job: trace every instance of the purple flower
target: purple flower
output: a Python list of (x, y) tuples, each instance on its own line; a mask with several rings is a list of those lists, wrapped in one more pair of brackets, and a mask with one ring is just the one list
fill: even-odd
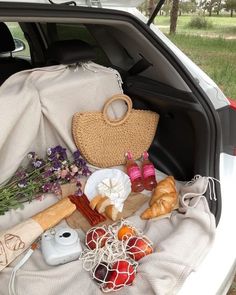
[(78, 177), (76, 180), (76, 185), (79, 189), (80, 187), (81, 189), (82, 185), (80, 181)]
[(27, 156), (29, 160), (30, 159), (36, 159), (37, 157), (36, 153), (34, 152), (29, 152)]
[(53, 183), (47, 182), (49, 183), (44, 184), (42, 187), (43, 192), (46, 193), (51, 191), (52, 189)]
[(53, 172), (51, 168), (43, 172), (42, 177), (44, 178), (48, 178), (52, 176), (53, 174)]
[(22, 168), (18, 169), (15, 174), (15, 175), (18, 179), (22, 179), (27, 177), (27, 172)]
[(57, 195), (61, 194), (61, 188), (60, 183), (56, 182), (55, 181), (52, 185), (51, 192), (55, 193)]
[(87, 177), (87, 176), (91, 175), (91, 172), (87, 166), (85, 166), (82, 170), (82, 175)]
[(27, 180), (25, 179), (23, 179), (18, 182), (18, 187), (21, 188), (25, 188), (27, 185)]
[(79, 159), (81, 155), (79, 150), (77, 150), (73, 153), (73, 157), (75, 161)]
[(32, 165), (36, 168), (38, 168), (42, 167), (45, 163), (43, 160), (39, 159), (37, 160), (32, 162)]
[(60, 170), (62, 166), (62, 163), (59, 161), (55, 159), (55, 160), (52, 161), (52, 166), (53, 170)]
[(82, 192), (81, 188), (79, 188), (75, 191), (74, 195), (79, 197), (83, 195), (83, 190)]
[(47, 150), (47, 154), (49, 157), (52, 153), (52, 148), (48, 148)]
[(51, 148), (50, 148), (47, 150), (48, 158), (49, 161), (52, 161), (57, 159), (58, 160), (63, 161), (67, 159), (67, 156), (66, 149), (61, 147), (59, 144), (58, 146)]

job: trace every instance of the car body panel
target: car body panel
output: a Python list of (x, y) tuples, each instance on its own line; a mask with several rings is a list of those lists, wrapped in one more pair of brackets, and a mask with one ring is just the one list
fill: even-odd
[[(236, 164), (236, 157), (221, 153), (220, 158), (220, 168), (221, 194), (223, 199), (223, 203), (221, 217), (217, 230), (215, 241), (211, 250), (196, 272), (192, 273), (187, 280), (178, 294), (183, 295), (214, 295), (218, 294), (221, 295), (225, 294), (228, 288), (234, 274), (236, 261), (235, 260), (236, 238), (234, 235), (233, 227), (236, 223), (236, 217), (235, 213), (236, 203), (236, 199), (233, 193), (235, 190)], [(157, 26), (151, 24), (150, 28), (158, 38), (162, 40), (166, 45), (191, 74), (197, 83), (207, 96), (213, 105), (214, 109), (218, 110), (229, 106), (229, 102), (225, 96), (215, 83), (196, 65), (180, 50), (159, 30)], [(142, 15), (136, 8), (116, 7), (119, 10), (125, 11), (132, 14), (144, 23), (147, 23), (147, 18)], [(31, 0), (27, 2), (41, 3), (46, 1), (35, 1)]]
[(236, 237), (234, 227), (236, 223), (236, 217), (235, 210), (236, 206), (235, 189), (236, 163), (236, 157), (221, 153), (220, 162), (220, 176), (222, 196), (224, 196), (220, 221), (217, 228), (215, 240), (211, 249), (197, 270), (189, 276), (179, 293), (181, 295), (223, 295), (227, 293), (236, 271)]
[[(117, 0), (113, 1), (107, 0), (73, 0), (74, 3), (79, 6), (83, 6), (90, 7), (90, 6), (99, 7), (100, 5), (103, 7), (113, 7), (111, 8), (118, 7), (136, 7), (143, 3), (145, 1), (141, 0)], [(48, 0), (15, 0), (11, 2), (33, 3), (47, 4), (49, 5), (53, 4)], [(55, 4), (66, 4), (67, 2), (71, 2), (73, 1), (65, 0), (53, 0), (51, 1)], [(1, 0), (1, 2), (10, 2), (9, 0)]]

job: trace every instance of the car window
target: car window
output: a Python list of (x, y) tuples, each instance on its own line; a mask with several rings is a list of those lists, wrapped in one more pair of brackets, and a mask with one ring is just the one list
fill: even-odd
[(14, 39), (16, 48), (14, 52), (12, 52), (12, 56), (16, 56), (25, 58), (26, 59), (30, 60), (30, 52), (28, 43), (20, 26), (19, 23), (15, 22), (6, 22), (5, 24), (7, 25)]
[(46, 24), (42, 24), (42, 28), (49, 44), (53, 42), (61, 40), (78, 39), (86, 42), (93, 46), (96, 50), (97, 56), (96, 62), (101, 63), (104, 65), (108, 65), (110, 64), (109, 60), (103, 50), (98, 45), (96, 41), (89, 31), (86, 26), (79, 24), (74, 24), (56, 23), (58, 24), (52, 23), (48, 23)]
[(97, 56), (96, 62), (98, 63), (102, 63), (104, 65), (109, 65), (110, 63), (109, 59), (108, 58), (89, 31), (86, 26), (79, 24), (74, 24), (56, 23), (58, 24), (52, 23), (48, 23), (46, 24), (42, 24), (42, 27), (45, 35), (49, 44), (56, 41), (63, 40), (78, 39), (86, 42), (93, 46), (96, 50)]

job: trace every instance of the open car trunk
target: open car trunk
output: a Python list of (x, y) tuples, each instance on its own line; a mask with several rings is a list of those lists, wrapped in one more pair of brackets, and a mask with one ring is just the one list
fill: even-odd
[[(65, 66), (57, 65), (49, 65), (47, 50), (50, 45), (58, 40), (75, 39), (86, 41), (95, 47), (96, 53), (95, 65), (101, 65), (105, 68), (101, 69), (95, 67), (90, 69), (90, 74), (94, 76), (97, 84), (101, 76), (101, 95), (109, 96), (122, 91), (132, 98), (134, 108), (153, 111), (161, 115), (157, 130), (149, 150), (150, 157), (156, 168), (158, 175), (173, 175), (179, 185), (192, 180), (197, 175), (219, 178), (218, 160), (220, 148), (216, 143), (221, 143), (217, 140), (220, 135), (218, 120), (212, 110), (211, 104), (189, 72), (181, 63), (155, 35), (142, 23), (135, 18), (123, 12), (119, 12), (96, 9), (57, 6), (33, 5), (15, 5), (15, 10), (9, 9), (5, 5), (1, 15), (3, 21), (19, 21), (30, 45), (32, 66), (38, 69), (16, 74), (4, 83), (0, 95), (7, 95), (7, 86), (11, 85), (12, 96), (25, 94), (28, 99), (32, 95), (32, 104), (28, 101), (25, 107), (27, 111), (28, 103), (35, 113), (35, 120), (39, 122), (39, 128), (43, 127), (45, 134), (35, 127), (31, 125), (35, 133), (39, 132), (32, 145), (22, 142), (19, 133), (17, 135), (20, 148), (24, 148), (28, 152), (47, 143), (39, 140), (45, 136), (49, 142), (64, 144), (73, 152), (73, 144), (71, 134), (65, 134), (68, 124), (62, 131), (57, 128), (63, 128), (63, 107), (69, 109), (72, 113), (78, 111), (92, 111), (94, 106), (89, 98), (81, 99), (82, 109), (76, 109), (80, 104), (76, 98), (80, 83), (84, 84), (85, 78), (76, 82), (76, 67), (65, 67), (66, 72), (71, 71), (72, 80), (63, 79), (59, 74), (51, 79), (49, 74)], [(206, 231), (210, 236), (214, 231), (214, 215), (217, 223), (220, 217), (221, 199), (218, 186), (216, 186), (215, 198), (206, 192), (206, 198), (211, 212), (206, 213), (209, 223)], [(184, 278), (201, 262), (196, 259), (192, 265), (187, 265), (191, 260), (187, 261), (183, 273), (176, 271), (176, 292), (181, 286), (181, 274)], [(202, 239), (198, 237), (202, 252), (196, 252), (200, 260), (204, 257), (202, 241), (206, 244), (206, 248), (213, 242), (207, 239), (203, 229)], [(106, 81), (106, 73), (111, 73), (118, 81), (116, 85)], [(40, 98), (38, 106), (42, 108), (42, 115), (38, 114), (33, 105), (36, 97)], [(58, 269), (57, 276), (63, 278), (63, 273), (71, 270), (65, 265)], [(30, 212), (32, 204), (25, 209), (27, 218), (38, 210), (34, 209)], [(16, 85), (21, 91), (16, 92), (11, 81), (22, 83), (23, 87)], [(6, 147), (2, 147), (2, 159), (11, 157), (7, 154)], [(72, 99), (66, 99), (60, 107), (61, 97), (67, 93)], [(36, 85), (21, 92), (24, 87), (29, 81)], [(192, 224), (197, 234), (201, 232), (198, 222)], [(14, 210), (6, 217), (5, 227), (14, 214)], [(149, 288), (145, 294), (155, 294), (155, 287)], [(147, 263), (143, 267), (143, 274), (148, 270), (148, 259), (145, 258)], [(187, 228), (182, 228), (184, 240), (187, 236)], [(23, 112), (16, 121), (20, 122), (27, 112)], [(89, 84), (82, 89), (86, 89), (85, 94), (89, 97)], [(104, 101), (97, 104), (95, 110), (100, 110)], [(46, 207), (51, 202), (47, 200), (39, 209)], [(170, 235), (175, 236), (169, 224), (168, 230)], [(24, 157), (23, 152), (18, 159), (19, 165)], [(83, 63), (78, 65), (82, 77)], [(176, 231), (176, 236), (181, 234), (181, 226)], [(132, 287), (130, 292), (137, 292), (137, 287)], [(90, 294), (88, 289), (78, 294)], [(168, 259), (172, 259), (176, 253), (171, 253)], [(22, 221), (21, 217), (17, 217), (14, 222)], [(142, 229), (148, 233), (146, 226), (142, 225)], [(40, 270), (48, 270), (44, 264)], [(69, 123), (69, 114), (64, 121)], [(37, 271), (31, 264), (32, 272)], [(44, 71), (49, 78), (44, 79)], [(123, 83), (121, 88), (119, 73)], [(85, 275), (81, 275), (82, 280), (86, 280)], [(156, 252), (164, 250), (157, 247)], [(21, 284), (18, 291), (23, 292)], [(171, 238), (169, 243), (176, 243)], [(92, 94), (95, 101), (99, 99)], [(164, 233), (161, 238), (166, 241)], [(29, 92), (33, 89), (38, 93)], [(5, 279), (10, 273), (5, 273)], [(76, 273), (76, 279), (81, 276)], [(36, 255), (40, 260), (40, 253)], [(54, 294), (52, 290), (47, 294)], [(23, 138), (28, 138), (25, 133)], [(161, 230), (160, 224), (157, 230)], [(149, 282), (150, 277), (145, 278)], [(96, 91), (99, 96), (100, 90)], [(57, 104), (57, 94), (59, 98)], [(19, 108), (21, 103), (19, 98)], [(11, 140), (10, 136), (6, 140)]]

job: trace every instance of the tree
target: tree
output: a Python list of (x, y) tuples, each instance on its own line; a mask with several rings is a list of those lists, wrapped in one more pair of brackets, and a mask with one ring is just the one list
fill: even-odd
[(187, 0), (183, 1), (180, 0), (179, 5), (179, 15), (181, 15), (183, 13), (192, 13), (196, 11), (197, 5), (196, 1), (195, 0), (185, 1)]
[(217, 12), (217, 14), (218, 16), (222, 8), (222, 0), (217, 0), (216, 10)]
[(175, 34), (176, 32), (177, 22), (178, 16), (179, 4), (179, 0), (173, 0), (172, 5), (170, 16), (170, 34)]
[(154, 0), (149, 0), (148, 3), (148, 12), (149, 18), (151, 16), (153, 11), (154, 11), (155, 7), (156, 4)]
[(145, 15), (149, 17), (150, 17), (155, 8), (156, 4), (157, 4), (157, 0), (146, 0), (146, 1), (142, 3), (139, 7), (139, 10)]
[(233, 11), (236, 11), (236, 0), (225, 0), (225, 8), (227, 11), (231, 11), (230, 12), (231, 17), (233, 17)]
[(209, 16), (211, 16), (214, 8), (216, 7), (219, 0), (204, 0), (206, 1), (202, 1), (202, 7), (204, 11), (207, 10), (209, 14)]
[(164, 5), (162, 7), (162, 11), (164, 11), (166, 16), (168, 16), (171, 10), (171, 2), (172, 1), (168, 0), (166, 1), (165, 1)]

